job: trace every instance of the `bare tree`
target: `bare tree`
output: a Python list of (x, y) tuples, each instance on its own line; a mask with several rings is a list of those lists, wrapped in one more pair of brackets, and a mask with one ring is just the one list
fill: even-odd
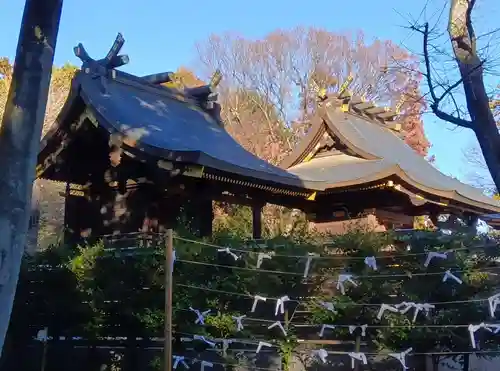
[[(422, 155), (426, 154), (430, 144), (425, 137), (421, 117), (425, 104), (419, 90), (421, 75), (417, 70), (419, 62), (418, 58), (389, 41), (366, 42), (361, 32), (353, 36), (333, 33), (322, 29), (297, 27), (291, 30), (277, 30), (258, 40), (251, 40), (239, 35), (228, 33), (221, 35), (213, 35), (198, 45), (199, 56), (204, 68), (203, 74), (207, 77), (217, 69), (225, 76), (219, 88), (219, 94), (222, 105), (222, 117), (227, 129), (247, 150), (272, 163), (279, 163), (293, 147), (298, 139), (308, 130), (310, 118), (315, 113), (318, 88), (334, 93), (348, 78), (353, 77), (349, 90), (381, 105), (398, 107), (402, 116), (407, 143)], [(273, 205), (268, 205), (264, 210), (265, 230), (270, 234), (282, 232), (297, 219), (295, 215)]]
[[(492, 109), (497, 105), (488, 92), (484, 80), (485, 67), (487, 60), (480, 55), (481, 50), (477, 45), (477, 38), (473, 27), (472, 14), (476, 0), (450, 0), (450, 9), (448, 21), (448, 36), (452, 46), (453, 60), (458, 68), (459, 78), (453, 83), (445, 85), (436, 78), (435, 70), (431, 63), (431, 53), (441, 51), (431, 44), (432, 32), (427, 22), (422, 26), (415, 25), (412, 27), (423, 35), (423, 53), (425, 69), (425, 77), (429, 91), (431, 111), (440, 119), (473, 131), (477, 139), (486, 164), (497, 190), (500, 185), (500, 136), (494, 114)], [(467, 115), (464, 115), (452, 93), (458, 89), (463, 89), (465, 100)], [(450, 113), (443, 110), (444, 103), (449, 97), (455, 109)]]
[[(498, 191), (492, 179), (480, 148), (476, 143), (472, 143), (464, 150), (464, 159), (470, 170), (466, 175), (469, 182), (475, 186), (482, 189), (491, 194), (498, 195)], [(500, 124), (500, 102), (498, 94), (494, 94), (493, 98), (490, 102), (490, 110), (491, 108), (498, 127)], [(496, 88), (500, 88), (500, 86)]]
[(488, 193), (496, 194), (496, 188), (492, 180), (487, 166), (480, 148), (476, 143), (475, 143), (468, 146), (463, 152), (463, 156), (468, 169), (466, 176), (466, 180), (471, 184), (476, 187), (484, 190)]
[(408, 143), (420, 153), (425, 154), (429, 146), (424, 134), (420, 117), (423, 105), (419, 90), (418, 58), (389, 41), (376, 40), (368, 44), (361, 32), (354, 37), (342, 34), (337, 34), (321, 29), (299, 27), (288, 31), (278, 30), (258, 40), (250, 40), (235, 34), (212, 35), (205, 42), (198, 44), (198, 51), (207, 76), (217, 68), (225, 75), (219, 91), (223, 105), (223, 118), (229, 131), (248, 149), (269, 161), (277, 163), (292, 148), (295, 142), (308, 128), (308, 122), (315, 109), (315, 85), (332, 92), (351, 75), (355, 78), (349, 90), (379, 104), (396, 107), (400, 103)]

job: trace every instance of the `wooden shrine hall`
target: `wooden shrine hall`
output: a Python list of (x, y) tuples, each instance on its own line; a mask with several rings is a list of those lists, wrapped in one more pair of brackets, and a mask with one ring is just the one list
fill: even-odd
[(173, 226), (180, 211), (188, 202), (196, 211), (201, 235), (211, 235), (213, 215), (212, 201), (217, 200), (253, 206), (254, 238), (261, 237), (261, 208), (267, 203), (303, 210), (315, 222), (351, 219), (371, 210), (391, 212), (400, 215), (437, 215), (441, 213), (459, 213), (471, 216), (500, 212), (500, 205), (477, 190), (443, 175), (419, 156), (398, 137), (398, 125), (394, 120), (395, 114), (357, 99), (342, 91), (334, 96), (319, 96), (318, 110), (311, 129), (297, 149), (278, 168), (244, 150), (224, 129), (215, 90), (220, 78), (216, 73), (208, 86), (179, 90), (163, 85), (171, 80), (169, 72), (139, 77), (115, 69), (127, 63), (129, 58), (118, 54), (124, 42), (120, 34), (105, 59), (96, 60), (91, 58), (80, 43), (74, 52), (84, 63), (73, 79), (70, 94), (56, 122), (42, 140), (37, 167), (37, 177), (66, 183), (65, 220), (66, 240), (73, 241), (109, 234), (150, 230), (157, 231)]
[(321, 180), (326, 187), (315, 199), (319, 202), (310, 219), (322, 224), (329, 221), (350, 219), (360, 216), (375, 215), (380, 223), (389, 227), (412, 228), (414, 216), (428, 215), (436, 226), (439, 214), (453, 214), (473, 224), (482, 213), (500, 210), (499, 201), (484, 195), (482, 191), (443, 174), (405, 143), (401, 125), (396, 120), (397, 114), (393, 111), (375, 105), (351, 94), (347, 89), (349, 79), (334, 96), (321, 95), (317, 113), (307, 134), (291, 154), (282, 162), (281, 167), (303, 179)]

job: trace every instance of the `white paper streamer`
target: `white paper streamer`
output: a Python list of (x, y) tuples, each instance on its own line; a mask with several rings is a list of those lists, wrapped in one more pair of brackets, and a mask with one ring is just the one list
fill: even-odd
[(180, 363), (185, 367), (183, 368), (189, 369), (189, 367), (185, 361), (185, 357), (183, 356), (173, 355), (174, 361), (173, 365), (173, 369), (177, 369), (178, 364)]
[(194, 340), (198, 340), (202, 341), (213, 348), (216, 344), (214, 342), (207, 340), (204, 336), (200, 335), (194, 335), (193, 338)]
[(356, 352), (349, 352), (348, 354), (351, 358), (351, 368), (354, 369), (355, 367), (355, 360), (361, 361), (365, 366), (367, 363), (367, 359), (365, 354), (364, 353)]
[(413, 320), (413, 322), (415, 322), (419, 312), (422, 311), (424, 311), (425, 315), (428, 316), (430, 312), (431, 309), (435, 309), (435, 305), (427, 303), (418, 303), (414, 305), (415, 310)]
[(470, 324), (468, 327), (468, 329), (470, 336), (471, 344), (474, 349), (476, 349), (477, 345), (475, 338), (475, 334), (478, 330), (483, 329), (484, 329), (494, 334), (498, 334), (500, 331), (500, 324), (487, 324), (483, 322), (478, 325), (474, 325)]
[(353, 275), (349, 274), (341, 274), (338, 276), (337, 289), (341, 289), (340, 290), (343, 295), (345, 295), (345, 288), (344, 283), (349, 282), (353, 285), (355, 286), (359, 286), (358, 285), (352, 278), (353, 278)]
[(323, 324), (319, 333), (319, 337), (323, 337), (325, 329), (329, 329), (331, 330), (335, 329), (335, 326), (333, 325)]
[(260, 268), (262, 264), (264, 259), (272, 259), (272, 255), (270, 254), (264, 253), (260, 252), (262, 253), (258, 253), (256, 268)]
[(486, 324), (486, 328), (494, 334), (496, 334), (500, 332), (500, 324)]
[(495, 318), (495, 313), (497, 309), (497, 308), (500, 304), (500, 293), (498, 294), (496, 294), (488, 298), (489, 307), (490, 315), (493, 318)]
[(469, 324), (468, 329), (470, 337), (471, 345), (473, 349), (476, 349), (477, 345), (475, 337), (475, 333), (479, 330), (481, 329), (485, 329), (488, 331), (492, 332), (492, 331), (485, 323), (481, 323), (478, 325)]
[(308, 257), (307, 258), (305, 267), (303, 275), (303, 278), (305, 278), (308, 276), (310, 268), (311, 263), (313, 258), (318, 257), (319, 255), (315, 253), (308, 253)]
[[(412, 302), (404, 302), (400, 303), (395, 305), (395, 306), (399, 311), (400, 313), (405, 314), (411, 309), (413, 308), (416, 303)], [(401, 308), (403, 309), (400, 309)]]
[(349, 330), (350, 334), (353, 334), (356, 329), (359, 328), (361, 329), (361, 335), (362, 337), (366, 336), (366, 330), (368, 326), (369, 325), (365, 324), (360, 326), (356, 325), (351, 325), (349, 326)]
[(400, 309), (400, 313), (405, 314), (411, 309), (414, 308), (415, 310), (412, 322), (415, 322), (418, 315), (420, 311), (424, 311), (427, 316), (432, 308), (433, 310), (435, 307), (433, 304), (425, 303), (403, 302), (394, 306), (399, 309), (400, 308), (403, 307), (403, 309)]
[(375, 271), (377, 271), (377, 264), (375, 256), (368, 256), (370, 257), (365, 257), (364, 261), (367, 266), (371, 268)]
[(234, 253), (233, 253), (229, 247), (225, 247), (227, 248), (220, 248), (216, 251), (221, 252), (223, 252), (232, 256), (235, 261), (239, 259), (239, 257)]
[(389, 311), (394, 313), (398, 313), (399, 311), (396, 307), (391, 305), (386, 304), (382, 303), (381, 306), (377, 315), (377, 319), (381, 319), (385, 311)]
[(213, 367), (213, 363), (206, 361), (202, 360), (204, 361), (201, 361), (201, 371), (204, 371), (206, 366), (207, 367), (211, 368)]
[(327, 362), (328, 352), (324, 349), (320, 348), (322, 349), (313, 350), (311, 353), (313, 358), (317, 358), (320, 359), (325, 365)]
[(198, 324), (205, 325), (205, 321), (204, 323), (205, 318), (211, 311), (212, 310), (207, 310), (203, 312), (201, 312), (197, 309), (195, 309), (191, 307), (188, 308), (195, 313), (197, 317), (196, 321), (195, 319), (195, 324)]
[(452, 279), (458, 283), (458, 284), (462, 284), (463, 282), (463, 281), (452, 273), (451, 272), (450, 270), (447, 270), (444, 275), (442, 281), (442, 282), (446, 282), (448, 279)]
[(254, 301), (251, 310), (251, 312), (254, 313), (256, 309), (258, 301), (267, 301), (267, 298), (259, 295), (255, 295), (254, 297)]
[(279, 314), (277, 313), (280, 312), (282, 314), (284, 314), (284, 306), (285, 302), (289, 301), (291, 299), (286, 295), (277, 299), (275, 310), (275, 316)]
[(321, 306), (325, 308), (327, 310), (335, 314), (338, 312), (336, 311), (333, 303), (331, 302), (326, 302), (320, 301)]
[(258, 346), (256, 350), (256, 353), (259, 353), (263, 346), (268, 347), (272, 347), (272, 344), (271, 344), (267, 342), (260, 341), (258, 344)]
[(424, 263), (424, 267), (428, 267), (432, 259), (436, 258), (443, 259), (447, 259), (448, 257), (446, 253), (430, 252), (427, 255), (426, 261)]
[(403, 368), (403, 370), (407, 370), (408, 368), (406, 365), (406, 357), (412, 350), (412, 348), (408, 348), (406, 351), (398, 353), (389, 353), (388, 356), (395, 358), (400, 362)]
[(271, 329), (275, 327), (279, 327), (284, 335), (285, 336), (287, 336), (287, 332), (286, 331), (282, 325), (280, 321), (277, 321), (275, 322), (269, 326), (268, 325), (268, 329)]
[(37, 332), (36, 340), (42, 342), (47, 342), (48, 338), (48, 327), (45, 327)]
[(246, 315), (243, 315), (239, 316), (232, 316), (232, 320), (233, 318), (236, 322), (237, 326), (237, 331), (240, 331), (244, 329), (244, 327), (242, 323), (242, 319), (246, 317)]

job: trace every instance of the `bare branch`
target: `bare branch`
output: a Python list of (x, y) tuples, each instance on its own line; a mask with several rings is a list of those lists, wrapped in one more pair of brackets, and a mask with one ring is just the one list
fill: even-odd
[(467, 120), (461, 119), (450, 114), (441, 111), (433, 102), (430, 106), (430, 107), (433, 113), (439, 118), (443, 120), (464, 128), (472, 129), (472, 122), (471, 122)]
[(437, 97), (434, 90), (434, 86), (432, 82), (430, 63), (428, 48), (429, 25), (428, 23), (425, 23), (423, 31), (421, 30), (419, 31), (423, 32), (423, 45), (424, 56), (424, 60), (426, 71), (426, 77), (429, 90), (431, 96), (433, 101), (435, 102), (437, 101)]
[[(230, 131), (244, 146), (263, 158), (275, 161), (274, 155), (279, 156), (290, 148), (308, 128), (310, 118), (317, 110), (316, 94), (312, 88), (312, 82), (331, 92), (335, 92), (339, 82), (345, 81), (350, 73), (354, 73), (355, 80), (350, 87), (353, 94), (363, 95), (367, 99), (385, 106), (393, 106), (410, 92), (412, 100), (406, 99), (402, 111), (404, 115), (403, 125), (413, 136), (412, 146), (424, 151), (430, 146), (424, 135), (420, 115), (425, 102), (420, 99), (419, 85), (421, 76), (418, 70), (419, 58), (389, 41), (366, 42), (361, 32), (354, 36), (332, 33), (321, 29), (300, 27), (287, 31), (273, 32), (258, 40), (248, 40), (238, 35), (214, 35), (198, 46), (201, 62), (211, 71), (218, 67), (226, 77), (221, 84), (220, 100), (232, 110), (223, 109), (223, 117), (236, 125)], [(234, 113), (238, 113), (239, 123), (234, 119)], [(272, 145), (279, 146), (279, 150), (272, 149)]]
[[(453, 84), (448, 87), (443, 93), (434, 103), (439, 104), (446, 95), (459, 86), (463, 83), (464, 78), (462, 77), (457, 81)], [(484, 62), (485, 61), (480, 61), (482, 62), (477, 65), (473, 67), (467, 75), (467, 76), (471, 74), (476, 70), (481, 68), (483, 66)]]
[(432, 79), (428, 47), (429, 25), (428, 23), (425, 23), (423, 30), (419, 31), (423, 33), (423, 39), (424, 61), (425, 66), (426, 70), (425, 76), (427, 81), (428, 89), (433, 101), (430, 105), (432, 112), (439, 118), (443, 120), (454, 124), (458, 126), (471, 129), (472, 127), (472, 122), (470, 121), (459, 118), (452, 115), (444, 112), (439, 109), (439, 104), (446, 94), (448, 94), (452, 90), (459, 85), (462, 80), (460, 80), (458, 84), (452, 86), (445, 91), (445, 93), (438, 98), (435, 92), (434, 85)]

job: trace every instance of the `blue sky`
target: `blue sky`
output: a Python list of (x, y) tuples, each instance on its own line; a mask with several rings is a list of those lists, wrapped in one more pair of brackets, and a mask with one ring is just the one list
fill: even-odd
[[(421, 52), (421, 40), (419, 35), (412, 34), (402, 26), (408, 26), (408, 20), (419, 16), (427, 2), (428, 6), (425, 16), (432, 19), (435, 10), (444, 6), (446, 0), (415, 1), (381, 0), (377, 1), (357, 0), (346, 2), (327, 0), (299, 2), (280, 0), (257, 0), (242, 3), (226, 0), (213, 0), (209, 2), (188, 0), (177, 2), (157, 0), (134, 1), (126, 0), (88, 0), (84, 2), (65, 0), (56, 52), (55, 63), (59, 65), (68, 62), (79, 65), (79, 61), (73, 56), (73, 47), (81, 41), (92, 56), (101, 57), (107, 52), (117, 32), (122, 32), (126, 40), (124, 51), (130, 56), (131, 62), (125, 69), (131, 73), (144, 74), (174, 70), (181, 65), (193, 65), (196, 61), (195, 43), (203, 40), (213, 33), (221, 33), (225, 31), (235, 31), (249, 37), (258, 38), (278, 28), (292, 28), (299, 25), (321, 27), (334, 31), (350, 31), (363, 30), (368, 38), (390, 39), (397, 43), (402, 43), (414, 51)], [(436, 155), (437, 165), (443, 172), (463, 178), (467, 170), (462, 151), (474, 141), (473, 134), (467, 130), (456, 129), (428, 115), (424, 119), (426, 133), (433, 145), (431, 152)], [(0, 19), (0, 55), (14, 58), (24, 1), (3, 1)], [(494, 5), (499, 0), (479, 0), (476, 13), (478, 35), (499, 26), (495, 19), (500, 19), (500, 6)]]

